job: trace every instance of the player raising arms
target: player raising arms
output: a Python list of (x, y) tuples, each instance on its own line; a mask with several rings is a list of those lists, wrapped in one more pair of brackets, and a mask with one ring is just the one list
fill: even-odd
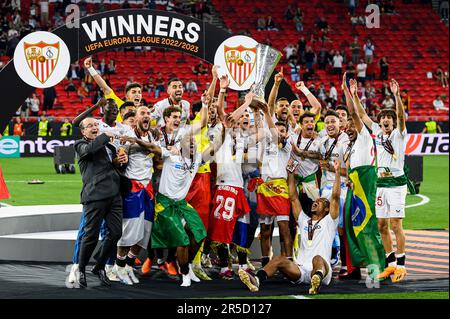
[[(274, 83), (269, 96), (268, 103), (269, 107), (274, 123), (281, 121), (285, 122), (287, 125), (289, 136), (299, 129), (299, 123), (300, 117), (304, 112), (303, 105), (300, 100), (295, 100), (290, 103), (286, 98), (281, 98), (277, 99), (279, 88), (284, 78), (283, 69), (282, 67), (280, 71), (274, 77)], [(315, 96), (308, 90), (303, 81), (300, 81), (295, 84), (296, 89), (300, 90), (306, 97), (311, 106), (310, 112), (316, 115), (320, 113), (321, 105)]]
[[(93, 66), (92, 59), (93, 58), (89, 57), (84, 60), (84, 65), (97, 84), (103, 92), (106, 99), (113, 99), (116, 103), (119, 109), (126, 101), (132, 102), (136, 108), (141, 105), (142, 93), (142, 85), (135, 82), (130, 84), (126, 86), (125, 91), (125, 101), (118, 97), (112, 89), (108, 85)], [(122, 119), (120, 115), (118, 115), (117, 120), (118, 122), (122, 122)]]
[[(380, 279), (386, 279), (393, 275), (392, 282), (398, 282), (404, 280), (407, 274), (405, 266), (405, 237), (402, 222), (405, 215), (405, 204), (407, 192), (407, 178), (404, 172), (404, 168), (405, 152), (407, 140), (407, 134), (404, 109), (400, 94), (399, 84), (393, 78), (390, 82), (390, 88), (394, 95), (396, 104), (396, 110), (384, 109), (377, 116), (378, 123), (373, 122), (364, 110), (358, 99), (356, 101), (358, 113), (365, 125), (369, 127), (375, 136), (377, 155), (378, 172), (376, 206), (376, 215), (378, 219), (378, 225), (386, 255), (386, 268), (379, 276)], [(397, 246), (397, 253), (394, 252), (389, 226), (391, 224), (396, 238)]]
[[(294, 216), (298, 224), (300, 242), (299, 253), (295, 262), (283, 256), (278, 256), (273, 259), (254, 275), (239, 269), (239, 276), (241, 281), (253, 292), (259, 291), (262, 284), (266, 279), (271, 277), (279, 270), (287, 279), (296, 284), (305, 283), (310, 283), (309, 294), (317, 294), (321, 284), (327, 285), (331, 282), (332, 276), (332, 271), (330, 263), (332, 243), (334, 239), (338, 224), (341, 186), (341, 179), (339, 174), (337, 174), (333, 184), (332, 194), (329, 200), (325, 198), (319, 198), (314, 201), (311, 210), (311, 217), (308, 217), (301, 208), (301, 204), (295, 205), (301, 210), (294, 209)], [(339, 170), (341, 164), (338, 159), (332, 163), (335, 170)]]
[(157, 121), (157, 126), (159, 127), (164, 126), (164, 112), (168, 107), (175, 106), (182, 110), (181, 119), (181, 126), (185, 125), (189, 119), (190, 113), (190, 104), (188, 101), (181, 99), (183, 98), (184, 90), (183, 84), (181, 80), (177, 78), (172, 78), (168, 81), (167, 88), (168, 98), (159, 101), (154, 105), (154, 109), (152, 113), (152, 118)]

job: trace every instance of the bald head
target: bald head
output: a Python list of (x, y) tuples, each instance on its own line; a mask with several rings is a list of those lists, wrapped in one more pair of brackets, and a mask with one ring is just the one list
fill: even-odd
[(92, 140), (96, 138), (99, 132), (98, 123), (94, 118), (87, 118), (83, 120), (82, 120), (79, 126), (82, 134), (84, 138), (88, 140)]

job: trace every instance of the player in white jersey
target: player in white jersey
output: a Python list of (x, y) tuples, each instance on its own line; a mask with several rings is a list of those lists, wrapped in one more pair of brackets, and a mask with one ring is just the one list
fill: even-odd
[[(294, 210), (294, 216), (297, 221), (300, 233), (299, 237), (301, 240), (298, 257), (295, 262), (290, 260), (284, 256), (278, 256), (273, 259), (253, 276), (244, 271), (240, 270), (239, 275), (242, 282), (253, 292), (259, 291), (263, 281), (275, 275), (277, 271), (283, 274), (287, 279), (296, 284), (305, 283), (310, 283), (309, 294), (317, 294), (321, 284), (327, 285), (331, 282), (332, 276), (332, 271), (330, 263), (331, 255), (331, 247), (334, 239), (338, 224), (339, 208), (339, 201), (341, 189), (340, 185), (341, 183), (340, 176), (337, 175), (333, 185), (331, 200), (323, 198), (319, 198), (314, 201), (311, 210), (311, 217), (307, 216), (301, 208), (301, 204), (296, 205), (300, 210)], [(333, 164), (336, 170), (339, 170), (341, 164), (337, 159)]]
[(259, 215), (259, 222), (261, 226), (261, 248), (262, 256), (261, 260), (263, 265), (267, 264), (270, 259), (269, 255), (271, 247), (271, 238), (272, 224), (276, 219), (279, 229), (283, 254), (289, 257), (292, 257), (292, 240), (289, 228), (290, 202), (287, 181), (288, 174), (286, 168), (287, 164), (289, 160), (292, 147), (287, 138), (287, 128), (285, 122), (278, 122), (274, 124), (268, 106), (264, 105), (262, 107), (268, 127), (264, 128), (265, 138), (259, 143), (258, 148), (260, 152), (261, 170), (261, 182), (258, 187), (257, 192), (257, 212)]
[[(330, 163), (333, 160), (339, 159), (342, 164), (340, 172), (342, 179), (341, 188), (339, 226), (339, 233), (336, 237), (333, 247), (333, 265), (337, 264), (338, 258), (337, 252), (340, 250), (342, 251), (338, 235), (342, 236), (343, 222), (343, 209), (345, 202), (347, 190), (346, 181), (346, 177), (347, 172), (345, 164), (343, 161), (343, 154), (348, 143), (348, 135), (340, 130), (340, 125), (339, 114), (334, 111), (328, 110), (324, 117), (326, 136), (322, 138), (320, 151), (322, 156), (321, 160), (319, 164), (322, 171), (320, 196), (329, 199), (331, 195), (332, 187), (336, 173)], [(345, 270), (345, 263), (344, 266), (341, 270)], [(342, 277), (346, 273), (341, 273)]]
[[(118, 250), (114, 271), (119, 279), (124, 283), (128, 285), (139, 283), (139, 281), (132, 270), (137, 256), (139, 255), (141, 248), (147, 248), (148, 243), (150, 236), (154, 214), (154, 192), (151, 180), (153, 168), (153, 155), (161, 155), (161, 149), (156, 143), (149, 131), (150, 127), (150, 111), (146, 106), (142, 106), (137, 109), (136, 120), (137, 125), (135, 130), (121, 136), (122, 143), (131, 142), (128, 152), (130, 159), (125, 171), (125, 175), (131, 183), (129, 191), (123, 196), (123, 213), (122, 236), (118, 242)], [(135, 143), (138, 139), (152, 146), (148, 148), (144, 148)]]
[[(284, 80), (283, 68), (281, 68), (280, 72), (275, 75), (274, 79), (274, 83), (269, 96), (268, 102), (271, 113), (273, 117), (274, 124), (279, 121), (283, 121), (287, 123), (289, 137), (300, 129), (299, 122), (300, 117), (304, 112), (303, 105), (300, 100), (295, 100), (290, 103), (286, 98), (280, 98), (277, 100), (278, 91), (282, 81)], [(296, 89), (300, 90), (306, 97), (311, 106), (310, 112), (316, 115), (320, 113), (321, 105), (315, 96), (308, 90), (303, 81), (300, 81), (295, 84)]]
[[(186, 199), (190, 205), (192, 205), (199, 215), (207, 231), (208, 230), (210, 211), (210, 207), (212, 195), (211, 184), (211, 163), (208, 162), (200, 167), (192, 183)], [(203, 93), (201, 98), (202, 104), (207, 104), (208, 110), (208, 120), (195, 137), (202, 150), (207, 147), (211, 141), (208, 123), (211, 112), (212, 102), (214, 102), (214, 94), (218, 78), (217, 69), (220, 67), (215, 64), (212, 68), (212, 78), (211, 83), (207, 91)], [(210, 246), (208, 241), (204, 240), (193, 261), (194, 267), (194, 272), (201, 280), (212, 280), (202, 268), (202, 255), (205, 250), (208, 255)], [(192, 123), (194, 124), (200, 121), (200, 112), (197, 112)], [(214, 114), (214, 122), (217, 118), (216, 114)], [(195, 105), (196, 110), (199, 103)], [(192, 112), (195, 114), (194, 107)]]
[[(313, 201), (319, 197), (320, 192), (317, 173), (319, 167), (320, 151), (320, 140), (314, 130), (315, 126), (314, 120), (316, 115), (308, 111), (300, 115), (300, 121), (301, 129), (299, 133), (290, 136), (290, 142), (292, 146), (292, 150), (291, 157), (287, 165), (288, 175), (288, 182), (291, 205), (291, 212), (296, 208), (294, 207), (299, 200), (305, 212), (309, 213), (312, 205)], [(298, 242), (297, 237), (298, 233), (296, 224), (291, 215), (290, 227), (291, 231), (291, 235), (294, 240), (294, 253), (298, 248)]]
[[(249, 121), (249, 116), (246, 110), (252, 102), (254, 95), (253, 93), (248, 93), (245, 98), (245, 102), (223, 121), (224, 129), (222, 135), (223, 143), (216, 155), (217, 171), (216, 183), (217, 187), (213, 198), (211, 211), (209, 220), (208, 237), (211, 241), (220, 243), (218, 250), (219, 260), (221, 269), (219, 275), (223, 279), (232, 279), (235, 273), (228, 266), (228, 249), (226, 245), (233, 243), (238, 252), (239, 262), (239, 268), (247, 268), (247, 263), (246, 244), (247, 236), (241, 239), (241, 235), (246, 235), (250, 209), (243, 190), (244, 182), (242, 174), (242, 165), (244, 158), (245, 141), (241, 133), (243, 129), (248, 129)], [(240, 117), (238, 122), (234, 122), (234, 118)], [(219, 110), (222, 112), (222, 105)]]
[(346, 73), (344, 73), (344, 77), (343, 90), (347, 100), (348, 112), (346, 108), (346, 112), (352, 117), (346, 119), (346, 132), (349, 138), (349, 142), (344, 154), (344, 161), (350, 170), (362, 166), (376, 166), (376, 156), (374, 143), (373, 139), (368, 130), (364, 125), (357, 112), (354, 100), (357, 88), (357, 83), (355, 79), (350, 79), (350, 88), (347, 88), (345, 83), (346, 77)]
[[(376, 156), (375, 145), (372, 137), (360, 118), (357, 113), (354, 99), (357, 98), (357, 82), (353, 79), (350, 80), (350, 91), (347, 86), (346, 81), (346, 75), (344, 72), (342, 87), (345, 95), (349, 113), (351, 116), (347, 122), (346, 131), (349, 138), (349, 143), (344, 152), (344, 161), (348, 169), (348, 181), (349, 189), (347, 195), (344, 231), (341, 238), (343, 238), (341, 248), (341, 252), (342, 266), (340, 274), (340, 278), (360, 278), (360, 272), (359, 266), (364, 263), (365, 265), (374, 264), (378, 264), (384, 261), (384, 250), (378, 232), (369, 232), (364, 235), (364, 239), (372, 244), (360, 245), (353, 245), (352, 251), (359, 250), (356, 255), (349, 256), (350, 249), (348, 248), (349, 238), (357, 238), (356, 234), (357, 230), (363, 223), (367, 223), (369, 228), (371, 223), (375, 222), (375, 218), (370, 216), (368, 220), (360, 218), (352, 218), (349, 216), (358, 216), (358, 211), (360, 207), (354, 204), (363, 195), (371, 210), (375, 210), (375, 201), (376, 193), (370, 190), (376, 188)], [(342, 269), (347, 270), (346, 276)], [(379, 270), (375, 272), (378, 276)]]
[[(394, 80), (391, 80), (390, 87), (394, 95), (396, 103), (396, 111), (390, 110), (382, 110), (377, 116), (378, 123), (373, 122), (365, 112), (360, 102), (357, 99), (358, 112), (365, 125), (371, 129), (375, 139), (377, 154), (378, 170), (376, 212), (378, 220), (378, 224), (384, 247), (386, 254), (386, 268), (380, 275), (380, 279), (386, 279), (393, 275), (392, 282), (398, 282), (404, 280), (407, 274), (405, 266), (405, 238), (402, 221), (405, 216), (405, 204), (407, 192), (407, 178), (403, 170), (404, 164), (407, 135), (404, 109), (400, 94), (399, 84)], [(395, 235), (397, 244), (397, 250), (395, 254), (390, 233), (389, 223), (391, 225)]]
[[(288, 166), (288, 171), (294, 174), (295, 178), (293, 186), (293, 190), (298, 187), (299, 189), (299, 193), (304, 193), (312, 202), (319, 197), (319, 187), (318, 182), (316, 179), (316, 173), (319, 167), (318, 162), (321, 156), (320, 153), (320, 139), (316, 137), (314, 131), (315, 125), (314, 121), (315, 115), (310, 112), (304, 112), (300, 118), (301, 129), (300, 134), (291, 135), (290, 142), (293, 146), (293, 151)], [(311, 206), (302, 202), (302, 206), (308, 210), (310, 210), (305, 206)]]
[(187, 101), (182, 99), (184, 91), (183, 85), (181, 80), (177, 78), (173, 78), (169, 80), (167, 88), (167, 92), (169, 95), (169, 97), (165, 99), (159, 101), (154, 105), (154, 109), (152, 113), (152, 118), (157, 121), (157, 126), (161, 127), (165, 125), (164, 120), (164, 110), (171, 106), (175, 106), (179, 107), (182, 111), (181, 118), (181, 127), (189, 120), (190, 112), (190, 103)]
[(181, 150), (177, 155), (172, 154), (168, 155), (163, 151), (163, 160), (164, 162), (159, 189), (157, 196), (157, 205), (155, 209), (156, 214), (151, 237), (152, 248), (164, 248), (177, 247), (177, 259), (182, 279), (181, 287), (187, 287), (191, 285), (191, 281), (200, 281), (193, 271), (192, 266), (192, 262), (200, 246), (201, 241), (206, 237), (206, 231), (202, 221), (196, 211), (187, 203), (185, 199), (195, 175), (202, 163), (209, 161), (211, 151), (216, 152), (221, 143), (221, 139), (211, 145), (202, 153), (198, 152), (194, 136), (191, 134), (186, 134), (179, 145)]
[[(92, 59), (93, 58), (89, 57), (84, 60), (84, 65), (87, 70), (93, 78), (104, 94), (105, 99), (113, 99), (116, 103), (119, 108), (120, 109), (123, 104), (130, 101), (135, 108), (139, 107), (141, 105), (142, 95), (142, 85), (136, 82), (128, 84), (125, 88), (125, 101), (118, 97), (113, 90), (108, 85), (105, 81), (93, 66)], [(118, 114), (117, 118), (117, 122), (122, 122), (122, 114)]]
[[(164, 110), (163, 115), (164, 125), (158, 130), (160, 131), (159, 138), (159, 145), (164, 148), (178, 146), (185, 135), (191, 133), (195, 135), (200, 131), (201, 127), (206, 126), (207, 120), (206, 106), (202, 106), (202, 114), (201, 121), (192, 125), (182, 125), (182, 110), (176, 106), (170, 106)], [(158, 267), (169, 275), (177, 276), (177, 271), (175, 261), (175, 247), (169, 249), (166, 260), (163, 259), (163, 250), (156, 250), (157, 256)], [(157, 170), (155, 175), (157, 184), (158, 186), (161, 176), (161, 170)], [(150, 271), (149, 263), (151, 263), (151, 259), (147, 259), (144, 264), (146, 270)]]

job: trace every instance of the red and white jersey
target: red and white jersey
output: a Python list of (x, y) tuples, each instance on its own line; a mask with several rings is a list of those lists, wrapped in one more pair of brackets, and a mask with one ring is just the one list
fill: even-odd
[[(292, 151), (291, 157), (298, 162), (298, 164), (295, 169), (294, 173), (301, 177), (306, 177), (310, 175), (315, 173), (318, 169), (318, 165), (319, 161), (317, 160), (313, 160), (308, 158), (302, 159), (293, 152)], [(304, 150), (308, 151), (319, 152), (320, 146), (320, 139), (318, 138), (315, 139), (311, 138), (304, 138), (300, 135), (294, 134), (289, 137), (288, 143), (295, 143), (300, 150)]]
[(242, 173), (242, 167), (244, 152), (244, 143), (243, 139), (239, 137), (233, 138), (230, 131), (226, 133), (224, 142), (216, 154), (217, 172), (216, 185), (226, 185), (243, 188), (244, 183)]
[(123, 124), (119, 122), (115, 122), (115, 126), (112, 127), (103, 121), (103, 119), (98, 119), (96, 120), (99, 126), (99, 133), (102, 134), (100, 133), (110, 132), (117, 136), (124, 135), (131, 130), (130, 126)]
[(263, 150), (262, 159), (262, 163), (261, 175), (263, 180), (282, 178), (287, 179), (288, 176), (286, 168), (289, 161), (292, 149), (292, 145), (288, 141), (283, 145), (277, 141), (273, 138), (269, 129), (265, 129), (265, 139), (259, 143), (259, 147)]
[(163, 116), (164, 110), (171, 106), (176, 106), (182, 109), (181, 119), (181, 123), (180, 126), (186, 125), (185, 124), (189, 117), (190, 111), (190, 104), (189, 102), (185, 100), (181, 100), (179, 105), (174, 105), (169, 98), (167, 98), (157, 102), (154, 106), (154, 110), (151, 114), (152, 118), (157, 120), (157, 126), (162, 128), (165, 124), (164, 118)]
[(361, 132), (358, 133), (356, 140), (352, 146), (351, 142), (346, 149), (344, 155), (344, 159), (347, 159), (349, 162), (349, 168), (352, 169), (362, 166), (372, 166), (376, 165), (375, 148), (374, 141), (367, 128), (363, 125)]
[[(96, 119), (97, 124), (98, 122), (99, 130), (99, 135), (108, 132), (112, 132), (110, 133), (114, 134), (114, 139), (110, 144), (114, 146), (117, 150), (122, 146), (120, 143), (120, 136), (129, 134), (132, 130), (130, 126), (117, 122), (115, 122), (115, 126), (112, 127), (103, 121), (103, 119)], [(108, 148), (106, 148), (108, 155), (112, 161), (113, 156), (112, 151)]]
[[(399, 128), (395, 128), (390, 135), (385, 135), (378, 123), (373, 123), (371, 130), (375, 136), (375, 140), (377, 151), (378, 173), (380, 178), (382, 176), (381, 174), (385, 172), (390, 172), (393, 177), (398, 177), (404, 175), (404, 169), (403, 171), (405, 157), (405, 153), (407, 141), (407, 132), (406, 127), (403, 132), (400, 132)], [(389, 139), (393, 147), (395, 156), (386, 151), (383, 145), (383, 141), (387, 141)]]
[(166, 133), (164, 127), (161, 127), (159, 137), (159, 143), (161, 147), (165, 147), (166, 148), (169, 146), (174, 146), (174, 145), (178, 146), (184, 136), (188, 134), (191, 127), (192, 126), (187, 125), (180, 127), (171, 133)]
[[(144, 149), (136, 143), (132, 145), (128, 145), (128, 163), (126, 167), (125, 176), (132, 180), (143, 181), (148, 181), (152, 179), (153, 169), (153, 157), (148, 150)], [(130, 137), (139, 138), (146, 142), (150, 142), (158, 145), (158, 142), (154, 140), (150, 132), (145, 136), (137, 136), (135, 131), (129, 131), (126, 135)]]
[[(322, 156), (326, 157), (330, 164), (332, 164), (334, 160), (340, 160), (342, 169), (347, 167), (344, 161), (344, 154), (347, 148), (349, 143), (349, 139), (347, 133), (341, 132), (339, 136), (337, 141), (335, 141), (335, 138), (332, 138), (327, 135), (322, 139), (320, 149)], [(322, 186), (326, 185), (331, 186), (333, 185), (335, 178), (335, 173), (327, 171), (322, 171)], [(346, 177), (341, 176), (341, 180), (344, 184), (346, 181)]]
[(212, 211), (209, 219), (208, 236), (210, 240), (228, 244), (232, 242), (234, 229), (237, 219), (241, 216), (251, 211), (242, 188), (222, 185), (217, 187), (213, 200)]

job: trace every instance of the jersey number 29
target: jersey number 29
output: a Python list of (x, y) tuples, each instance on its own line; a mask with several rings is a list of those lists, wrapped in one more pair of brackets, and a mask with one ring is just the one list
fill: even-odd
[(220, 217), (222, 211), (222, 216), (223, 220), (227, 221), (231, 221), (233, 219), (235, 204), (235, 199), (227, 196), (226, 200), (222, 195), (218, 195), (216, 198), (216, 203), (219, 203), (218, 204), (214, 212), (214, 217), (218, 219), (222, 218)]

